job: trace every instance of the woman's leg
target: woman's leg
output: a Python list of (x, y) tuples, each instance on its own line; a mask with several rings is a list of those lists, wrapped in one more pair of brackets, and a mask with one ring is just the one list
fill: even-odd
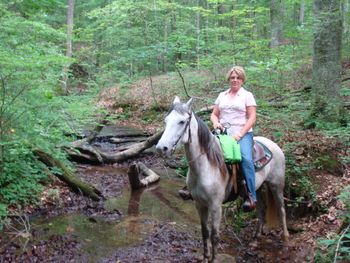
[(246, 179), (248, 189), (252, 196), (254, 202), (256, 202), (255, 180), (255, 171), (253, 159), (253, 132), (249, 132), (243, 136), (238, 142), (240, 144), (242, 159), (241, 165), (242, 171)]

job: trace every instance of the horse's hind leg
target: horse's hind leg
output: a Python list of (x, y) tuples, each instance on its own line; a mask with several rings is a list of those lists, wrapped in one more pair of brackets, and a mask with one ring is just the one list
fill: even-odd
[(201, 224), (202, 237), (204, 252), (203, 257), (204, 255), (203, 262), (208, 262), (210, 256), (209, 249), (209, 237), (208, 218), (208, 207), (204, 207), (197, 204), (196, 203), (196, 207), (200, 218)]
[(264, 192), (262, 191), (266, 191), (266, 186), (264, 183), (257, 191), (257, 207), (258, 223), (255, 235), (255, 237), (260, 237), (262, 233), (264, 222), (265, 224), (265, 212), (266, 208), (264, 196)]
[(221, 218), (222, 211), (221, 210), (221, 204), (218, 204), (218, 205), (214, 207), (211, 209), (212, 227), (211, 235), (212, 251), (212, 258), (211, 262), (215, 262), (216, 257), (217, 253), (217, 249), (219, 242), (219, 234)]
[(289, 237), (289, 233), (287, 228), (286, 217), (286, 213), (285, 209), (283, 191), (283, 187), (269, 185), (270, 188), (274, 199), (276, 203), (278, 211), (279, 218), (283, 228), (283, 239), (284, 241), (288, 241)]

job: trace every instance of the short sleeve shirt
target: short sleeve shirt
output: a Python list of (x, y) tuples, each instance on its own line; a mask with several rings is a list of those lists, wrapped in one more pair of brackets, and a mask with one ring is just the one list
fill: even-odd
[[(219, 107), (220, 112), (219, 121), (222, 124), (229, 123), (230, 128), (228, 130), (228, 134), (231, 135), (238, 133), (245, 124), (248, 118), (247, 113), (247, 107), (252, 106), (256, 106), (256, 102), (254, 97), (252, 93), (248, 91), (241, 87), (233, 99), (229, 94), (230, 89), (220, 93), (214, 104)], [(252, 129), (248, 130), (252, 132)]]

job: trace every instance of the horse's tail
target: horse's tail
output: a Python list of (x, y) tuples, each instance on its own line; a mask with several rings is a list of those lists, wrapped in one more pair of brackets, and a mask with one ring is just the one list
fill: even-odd
[(266, 225), (270, 228), (277, 227), (278, 225), (278, 214), (277, 205), (270, 188), (268, 185), (267, 190), (266, 192), (265, 190), (266, 196), (266, 219)]

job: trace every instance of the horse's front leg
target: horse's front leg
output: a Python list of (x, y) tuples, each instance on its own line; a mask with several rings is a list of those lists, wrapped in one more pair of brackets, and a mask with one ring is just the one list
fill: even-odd
[(212, 257), (211, 262), (216, 262), (217, 249), (219, 242), (219, 235), (221, 219), (222, 212), (221, 207), (221, 203), (216, 205), (211, 208), (212, 226), (211, 236), (212, 250)]
[(209, 247), (209, 237), (208, 218), (208, 207), (205, 207), (200, 205), (196, 203), (196, 207), (200, 218), (201, 225), (202, 237), (204, 252), (203, 257), (204, 255), (203, 262), (208, 262), (209, 258), (210, 258)]

